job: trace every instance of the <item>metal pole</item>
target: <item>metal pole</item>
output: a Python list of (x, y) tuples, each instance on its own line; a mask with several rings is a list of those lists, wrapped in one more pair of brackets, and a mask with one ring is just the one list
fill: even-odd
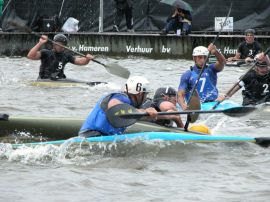
[(58, 17), (60, 18), (61, 16), (63, 7), (65, 0), (63, 0), (62, 3)]
[(5, 11), (11, 2), (13, 0), (9, 0), (7, 4), (4, 9), (3, 8), (2, 15), (3, 15)]
[(99, 32), (103, 32), (103, 0), (100, 0), (100, 8), (99, 23)]

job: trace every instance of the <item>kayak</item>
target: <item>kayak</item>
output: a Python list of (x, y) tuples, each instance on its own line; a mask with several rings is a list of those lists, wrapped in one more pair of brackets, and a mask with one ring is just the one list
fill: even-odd
[[(54, 117), (40, 117), (18, 116), (8, 116), (4, 114), (0, 114), (0, 137), (1, 137), (13, 134), (19, 134), (23, 133), (30, 134), (37, 137), (41, 136), (49, 138), (56, 140), (70, 138), (78, 135), (78, 132), (83, 123), (85, 119), (83, 118)], [(166, 127), (158, 125), (153, 123), (140, 121), (137, 120), (135, 124), (127, 128), (126, 133), (143, 132), (152, 132), (150, 131), (159, 132), (177, 132), (182, 131), (182, 129), (171, 127)], [(210, 103), (203, 103), (204, 109), (207, 107), (211, 109), (215, 102)], [(225, 106), (226, 102), (221, 104), (220, 108)]]
[[(84, 118), (78, 118), (56, 117), (38, 117), (16, 116), (11, 116), (6, 119), (0, 119), (0, 137), (12, 134), (20, 134), (21, 132), (25, 133), (29, 133), (33, 136), (43, 136), (52, 139), (56, 140), (63, 139), (67, 139), (78, 135), (78, 132), (84, 121)], [(182, 132), (183, 129), (172, 127), (166, 127), (155, 124), (149, 122), (139, 121), (126, 129), (125, 133), (144, 132), (152, 131), (161, 132)]]
[(144, 141), (167, 141), (172, 142), (195, 143), (229, 143), (227, 142), (234, 143), (240, 143), (249, 142), (257, 144), (264, 147), (268, 147), (270, 143), (270, 138), (265, 137), (255, 138), (251, 137), (231, 136), (217, 136), (205, 135), (190, 133), (184, 132), (186, 133), (164, 132), (140, 132), (138, 133), (133, 133), (120, 135), (104, 136), (84, 138), (78, 137), (72, 138), (67, 140), (63, 140), (43, 142), (37, 142), (21, 144), (12, 144), (12, 148), (16, 148), (24, 146), (49, 145), (48, 144), (52, 145), (71, 144), (75, 143), (79, 144), (86, 143), (114, 143), (121, 142)]
[[(235, 107), (239, 107), (243, 106), (241, 105), (229, 100), (225, 100), (219, 104), (215, 109), (216, 110), (223, 110), (230, 109)], [(215, 101), (213, 102), (206, 102), (201, 104), (201, 110), (210, 110), (214, 107), (217, 102)]]
[(106, 82), (96, 81), (91, 82), (85, 81), (76, 80), (72, 79), (60, 79), (53, 81), (55, 80), (45, 79), (39, 79), (35, 81), (30, 81), (29, 85), (39, 87), (80, 87), (91, 86), (95, 86), (101, 84), (107, 84)]

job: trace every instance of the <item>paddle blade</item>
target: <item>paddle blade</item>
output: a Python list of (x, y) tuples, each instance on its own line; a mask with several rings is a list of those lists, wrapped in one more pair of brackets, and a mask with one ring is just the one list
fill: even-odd
[(129, 70), (128, 70), (125, 68), (116, 63), (110, 63), (106, 65), (105, 66), (106, 70), (110, 73), (123, 78), (127, 78), (125, 79), (129, 78), (130, 73)]
[(258, 138), (255, 138), (255, 143), (263, 147), (269, 147), (270, 143), (270, 138), (268, 137), (262, 137)]
[(224, 110), (223, 109), (223, 113), (229, 116), (234, 117), (239, 117), (244, 116), (252, 112), (258, 108), (255, 107), (233, 107), (235, 108), (231, 108)]
[(128, 114), (135, 113), (137, 112), (136, 108), (133, 107), (127, 104), (119, 104), (112, 107), (106, 111), (106, 115), (108, 120), (113, 127), (118, 128), (126, 127), (136, 123), (137, 119), (135, 118), (126, 118), (123, 116), (122, 115)]
[[(199, 96), (197, 91), (195, 90), (193, 94), (190, 99), (189, 106), (189, 108), (187, 109), (192, 110), (199, 110), (201, 109), (201, 105)], [(199, 114), (190, 114), (189, 117), (189, 122), (192, 123), (196, 122), (197, 118), (198, 120)]]

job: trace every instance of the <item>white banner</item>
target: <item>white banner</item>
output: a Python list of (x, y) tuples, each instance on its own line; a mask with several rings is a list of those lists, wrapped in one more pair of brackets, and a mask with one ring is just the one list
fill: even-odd
[[(215, 17), (215, 31), (220, 31), (221, 28), (226, 18), (227, 17)], [(224, 26), (222, 31), (233, 31), (233, 17), (228, 17), (228, 18)]]

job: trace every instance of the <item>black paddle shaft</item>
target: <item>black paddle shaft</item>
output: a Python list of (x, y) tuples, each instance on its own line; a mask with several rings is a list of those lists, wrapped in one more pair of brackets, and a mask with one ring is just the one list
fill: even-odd
[[(132, 106), (128, 104), (119, 104), (112, 107), (106, 111), (106, 115), (108, 120), (113, 127), (117, 128), (126, 127), (131, 125), (137, 122), (140, 118), (149, 116), (149, 114), (145, 112), (140, 112), (135, 108)], [(158, 112), (157, 115), (167, 115), (188, 114), (196, 114), (215, 113), (223, 113), (226, 115), (234, 117), (240, 117), (245, 115), (255, 110), (257, 108), (253, 107), (234, 107), (236, 108), (232, 108), (224, 110), (192, 110), (169, 112)]]

